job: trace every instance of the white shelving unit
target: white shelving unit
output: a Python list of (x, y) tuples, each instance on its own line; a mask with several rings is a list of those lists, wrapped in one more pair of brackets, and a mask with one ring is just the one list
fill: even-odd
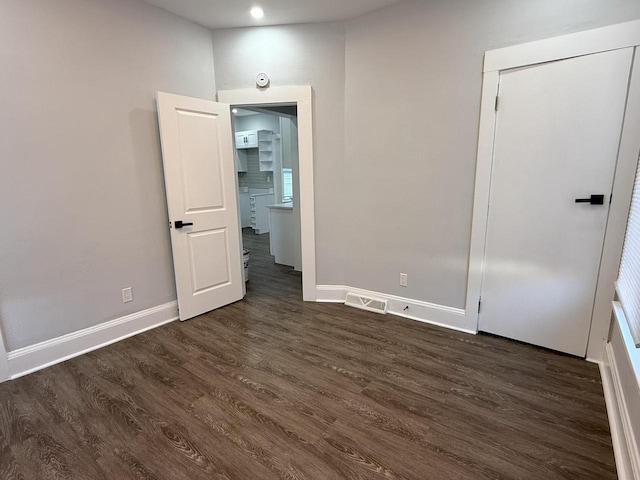
[(236, 132), (235, 136), (236, 142), (236, 168), (238, 172), (245, 172), (248, 170), (247, 159), (247, 150), (255, 148), (258, 150), (259, 170), (264, 171), (274, 172), (274, 160), (277, 153), (276, 135), (273, 131), (267, 130), (258, 130), (256, 131), (248, 131)]
[(273, 131), (261, 130), (257, 132), (258, 134), (258, 152), (260, 171), (274, 171), (274, 137), (275, 135)]

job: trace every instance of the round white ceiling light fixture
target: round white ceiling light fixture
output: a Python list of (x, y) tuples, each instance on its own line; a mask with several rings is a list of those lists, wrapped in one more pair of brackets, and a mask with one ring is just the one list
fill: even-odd
[(232, 111), (233, 114), (237, 114), (238, 113), (238, 109), (237, 108), (233, 108)]
[(264, 12), (262, 8), (258, 6), (255, 6), (251, 8), (250, 13), (252, 17), (256, 19), (260, 19), (264, 17)]

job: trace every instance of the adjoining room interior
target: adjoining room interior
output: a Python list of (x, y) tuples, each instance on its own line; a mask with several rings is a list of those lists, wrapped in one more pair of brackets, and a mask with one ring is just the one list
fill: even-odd
[[(295, 105), (234, 107), (232, 111), (234, 124), (236, 167), (238, 178), (238, 192), (245, 261), (245, 280), (250, 290), (255, 282), (265, 281), (259, 276), (251, 276), (251, 258), (257, 259), (258, 252), (265, 257), (262, 262), (263, 267), (272, 264), (291, 268), (295, 272), (302, 272), (302, 257), (300, 228), (298, 143), (297, 120), (297, 109)], [(272, 273), (281, 272), (293, 273), (280, 267), (271, 269)]]
[(640, 480), (640, 39), (640, 3), (635, 0), (600, 1), (416, 0), (266, 0), (249, 5), (225, 0), (10, 0), (0, 3), (0, 58), (3, 66), (0, 125), (0, 219), (0, 479), (261, 479)]

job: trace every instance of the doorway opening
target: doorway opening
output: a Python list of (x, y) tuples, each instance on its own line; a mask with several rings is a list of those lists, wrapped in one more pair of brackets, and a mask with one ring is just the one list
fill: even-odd
[(267, 293), (275, 288), (282, 295), (302, 297), (302, 267), (298, 131), (297, 104), (280, 104), (268, 106), (252, 105), (232, 108), (232, 117), (234, 126), (235, 156), (241, 235), (243, 246), (244, 276), (248, 293)]
[(272, 86), (264, 89), (252, 88), (233, 90), (218, 90), (218, 101), (229, 105), (233, 108), (258, 107), (278, 107), (295, 105), (297, 109), (299, 176), (298, 183), (299, 187), (299, 202), (294, 202), (294, 208), (299, 208), (301, 253), (302, 259), (302, 292), (304, 301), (315, 301), (317, 296), (315, 229), (314, 171), (313, 130), (313, 88), (309, 85), (303, 86)]

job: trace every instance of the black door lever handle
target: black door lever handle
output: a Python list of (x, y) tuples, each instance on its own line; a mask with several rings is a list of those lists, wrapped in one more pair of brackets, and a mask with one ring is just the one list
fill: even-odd
[(575, 203), (589, 203), (592, 205), (603, 205), (604, 203), (604, 197), (606, 197), (602, 194), (593, 194), (588, 198), (581, 198), (575, 199)]
[(180, 229), (184, 227), (185, 226), (191, 226), (194, 224), (192, 223), (188, 223), (181, 221), (175, 221), (175, 227), (176, 229)]

